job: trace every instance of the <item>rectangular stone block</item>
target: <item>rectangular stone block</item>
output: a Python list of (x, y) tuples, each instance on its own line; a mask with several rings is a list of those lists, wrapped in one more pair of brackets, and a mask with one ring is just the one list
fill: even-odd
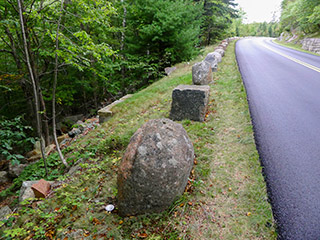
[(118, 100), (117, 100), (109, 105), (103, 108), (98, 111), (99, 119), (99, 123), (101, 124), (107, 121), (113, 116), (112, 107), (113, 107), (118, 104), (131, 97), (133, 95), (129, 94), (125, 96)]
[(180, 85), (174, 89), (172, 95), (172, 103), (170, 115), (170, 119), (179, 121), (185, 119), (196, 121), (200, 121), (200, 122), (204, 121), (206, 113), (209, 100), (210, 91), (210, 87), (207, 85)]

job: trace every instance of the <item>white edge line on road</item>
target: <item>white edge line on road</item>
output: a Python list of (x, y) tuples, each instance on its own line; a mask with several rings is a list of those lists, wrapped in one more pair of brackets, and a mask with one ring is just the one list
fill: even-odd
[(265, 46), (264, 47), (286, 58), (295, 62), (304, 66), (320, 73), (320, 68), (317, 67), (312, 65), (299, 60), (293, 57), (287, 55), (268, 46), (263, 45)]

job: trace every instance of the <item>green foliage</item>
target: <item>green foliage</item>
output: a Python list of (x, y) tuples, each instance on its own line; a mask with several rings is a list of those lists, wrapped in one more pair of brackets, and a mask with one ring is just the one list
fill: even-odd
[[(180, 0), (176, 1), (166, 0), (162, 1), (152, 0), (132, 0), (127, 2), (127, 10), (128, 8), (125, 48), (125, 54), (131, 62), (146, 63), (150, 66), (155, 66), (149, 70), (145, 69), (146, 76), (142, 76), (142, 78), (151, 78), (158, 75), (154, 72), (161, 72), (163, 68), (176, 63), (189, 60), (198, 53), (197, 44), (198, 46), (198, 38), (200, 31), (200, 23), (201, 9), (199, 4), (195, 4), (190, 0)], [(133, 56), (137, 56), (141, 59), (134, 59)]]
[(232, 24), (229, 31), (231, 36), (237, 36), (242, 37), (249, 36), (278, 37), (280, 34), (279, 24), (277, 22), (273, 22), (267, 23), (268, 22), (256, 23), (245, 24), (242, 22), (242, 18), (238, 18), (233, 20)]
[(22, 186), (23, 181), (31, 181), (43, 179), (50, 181), (54, 180), (60, 177), (64, 173), (65, 169), (64, 165), (62, 165), (57, 153), (53, 153), (47, 157), (48, 172), (48, 176), (46, 176), (46, 172), (44, 167), (44, 163), (42, 159), (36, 162), (25, 167), (21, 174), (16, 178), (13, 180), (13, 184), (8, 188), (0, 192), (0, 200), (2, 200), (11, 195), (18, 194), (17, 190)]
[[(55, 44), (56, 35), (58, 34), (59, 50), (57, 51), (58, 57), (58, 86), (57, 91), (58, 113), (64, 106), (67, 112), (79, 109), (87, 99), (95, 99), (95, 104), (102, 99), (96, 97), (106, 89), (100, 88), (106, 85), (108, 75), (105, 70), (109, 68), (110, 58), (115, 52), (110, 45), (113, 29), (110, 25), (111, 17), (116, 11), (108, 0), (89, 0), (65, 1), (61, 10), (61, 1), (38, 1), (24, 0), (24, 13), (27, 29), (28, 41), (30, 45), (30, 55), (37, 73), (35, 77), (40, 87), (46, 105), (51, 106), (52, 80), (54, 71)], [(14, 112), (22, 111), (30, 116), (29, 122), (34, 114), (31, 107), (33, 103), (31, 86), (28, 80), (28, 72), (24, 60), (22, 48), (18, 47), (22, 42), (20, 29), (19, 17), (16, 10), (16, 3), (10, 3), (3, 0), (0, 4), (0, 33), (2, 37), (0, 41), (0, 86), (0, 103), (4, 106), (0, 109), (0, 113), (8, 116)], [(57, 33), (57, 24), (60, 19), (61, 26), (59, 33)], [(91, 106), (91, 102), (84, 106)], [(50, 116), (50, 109), (46, 114)]]
[[(58, 53), (58, 78), (56, 98), (57, 102), (57, 112), (66, 115), (81, 112), (89, 112), (93, 108), (97, 109), (101, 102), (108, 102), (128, 93), (134, 92), (152, 83), (163, 75), (163, 69), (179, 62), (188, 61), (199, 52), (200, 44), (205, 45), (225, 36), (228, 27), (235, 13), (233, 0), (203, 0), (197, 1), (191, 0), (165, 1), (147, 0), (126, 0), (122, 1), (90, 0), (65, 1), (61, 10), (61, 1), (50, 0), (45, 2), (41, 1), (24, 0), (25, 17), (27, 28), (28, 41), (31, 49), (30, 55), (33, 60), (37, 79), (45, 102), (47, 118), (51, 118), (52, 82), (54, 71), (54, 56)], [(27, 120), (31, 124), (34, 117), (32, 91), (22, 49), (18, 46), (22, 43), (20, 25), (16, 2), (1, 1), (0, 6), (0, 33), (2, 37), (0, 43), (0, 113), (11, 118), (19, 114), (27, 113)], [(55, 40), (58, 33), (59, 51), (55, 49)], [(57, 24), (60, 19), (61, 27), (57, 34)]]
[[(88, 239), (143, 239), (218, 239), (222, 235), (229, 239), (253, 239), (260, 238), (274, 240), (271, 211), (266, 198), (265, 187), (253, 139), (245, 93), (233, 54), (234, 44), (228, 48), (220, 69), (216, 74), (216, 83), (211, 86), (210, 102), (206, 122), (200, 123), (186, 120), (182, 123), (194, 145), (197, 161), (195, 167), (195, 179), (190, 179), (192, 192), (186, 192), (166, 212), (121, 218), (115, 212), (109, 213), (104, 211), (105, 204), (115, 204), (117, 168), (124, 148), (133, 132), (149, 119), (166, 117), (170, 110), (170, 98), (173, 88), (180, 84), (191, 84), (191, 66), (213, 50), (215, 46), (207, 48), (205, 52), (190, 64), (179, 64), (175, 73), (162, 79), (113, 108), (115, 116), (100, 128), (90, 133), (63, 151), (72, 162), (84, 158), (78, 170), (71, 176), (60, 177), (50, 198), (38, 202), (26, 201), (17, 212), (13, 219), (0, 229), (0, 238), (9, 239), (58, 239), (71, 238), (70, 233), (80, 229), (86, 234)], [(240, 139), (252, 138), (250, 143), (241, 143)], [(245, 214), (249, 211), (253, 213), (249, 220)], [(202, 233), (201, 229), (209, 229)], [(108, 149), (108, 154), (102, 151)]]
[(232, 19), (237, 18), (238, 14), (237, 9), (236, 11), (234, 7), (238, 5), (232, 0), (202, 0), (198, 1), (203, 5), (203, 21), (201, 27), (201, 43), (204, 45), (208, 45), (212, 44), (228, 35), (228, 30), (232, 23)]
[(320, 2), (317, 0), (292, 0), (290, 1), (286, 0), (282, 0), (282, 10), (281, 17), (280, 21), (282, 30), (285, 31), (299, 30), (307, 34), (319, 32), (320, 30)]
[(0, 122), (0, 156), (4, 157), (5, 159), (9, 160), (14, 164), (19, 164), (21, 159), (24, 159), (24, 156), (21, 156), (35, 143), (35, 139), (31, 137), (28, 137), (28, 132), (32, 132), (32, 128), (23, 124), (23, 119), (21, 116), (15, 118), (11, 120), (1, 119)]
[(130, 139), (134, 132), (132, 132), (130, 131), (125, 134), (120, 134), (122, 135), (117, 134), (113, 134), (104, 139), (99, 145), (99, 152), (103, 153), (104, 154), (110, 154), (119, 151), (123, 151), (128, 146)]

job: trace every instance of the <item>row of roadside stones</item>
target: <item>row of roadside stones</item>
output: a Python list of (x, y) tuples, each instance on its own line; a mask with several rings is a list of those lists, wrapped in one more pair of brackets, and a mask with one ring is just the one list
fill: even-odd
[[(222, 57), (224, 57), (225, 51), (230, 41), (238, 39), (236, 38), (229, 38), (224, 40), (215, 48), (214, 52), (209, 53), (204, 60), (193, 65), (192, 70), (192, 77), (193, 85), (180, 85), (173, 90), (172, 99), (172, 106), (170, 114), (170, 119), (179, 121), (185, 119), (189, 119), (195, 121), (204, 121), (205, 116), (209, 99), (210, 86), (208, 86), (213, 80), (213, 72), (216, 72), (218, 68), (218, 64), (222, 61)], [(98, 111), (99, 119), (99, 123), (101, 124), (109, 120), (113, 115), (112, 108), (116, 105), (131, 97), (133, 95), (129, 94), (106, 106)], [(168, 76), (177, 68), (175, 67), (165, 69)]]
[(172, 102), (170, 114), (170, 119), (153, 119), (144, 124), (132, 137), (120, 164), (118, 173), (117, 184), (118, 190), (117, 203), (120, 216), (129, 216), (138, 214), (160, 212), (168, 208), (184, 191), (188, 181), (189, 175), (194, 163), (194, 149), (191, 141), (187, 133), (181, 124), (174, 122), (186, 119), (197, 121), (204, 121), (209, 100), (210, 88), (208, 84), (213, 81), (212, 71), (217, 71), (217, 64), (221, 59), (228, 45), (228, 41), (224, 40), (214, 52), (208, 55), (204, 61), (195, 64), (192, 69), (193, 75), (193, 85), (180, 85), (173, 90), (172, 95)]
[[(117, 182), (118, 193), (117, 200), (117, 207), (121, 216), (130, 216), (138, 214), (160, 212), (168, 208), (184, 191), (187, 184), (189, 175), (194, 163), (194, 151), (192, 143), (182, 125), (171, 120), (177, 120), (188, 119), (196, 121), (204, 121), (209, 99), (210, 88), (208, 85), (212, 80), (212, 73), (211, 62), (203, 61), (208, 67), (198, 73), (207, 80), (206, 84), (190, 85), (180, 85), (172, 92), (172, 105), (170, 115), (171, 119), (153, 119), (144, 124), (132, 137), (120, 164), (118, 173)], [(228, 44), (224, 43), (225, 49)], [(221, 48), (216, 50), (222, 52)]]
[(187, 119), (195, 121), (204, 122), (205, 118), (209, 101), (210, 89), (209, 85), (213, 80), (213, 72), (216, 72), (218, 68), (218, 63), (222, 62), (222, 57), (224, 57), (225, 51), (228, 46), (230, 40), (235, 40), (233, 39), (225, 39), (215, 48), (214, 52), (209, 53), (204, 60), (193, 65), (192, 70), (192, 79), (193, 85), (180, 85), (173, 90), (172, 97), (172, 104), (170, 114), (170, 119), (180, 121), (184, 119)]

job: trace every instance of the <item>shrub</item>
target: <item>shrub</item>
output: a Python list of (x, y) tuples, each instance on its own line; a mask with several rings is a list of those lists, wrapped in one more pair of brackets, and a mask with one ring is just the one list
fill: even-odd
[(3, 119), (0, 120), (0, 157), (3, 157), (10, 161), (14, 164), (19, 164), (20, 160), (24, 158), (20, 153), (26, 152), (35, 142), (35, 138), (29, 137), (27, 133), (32, 131), (32, 127), (23, 125), (23, 120), (22, 115), (11, 120)]

